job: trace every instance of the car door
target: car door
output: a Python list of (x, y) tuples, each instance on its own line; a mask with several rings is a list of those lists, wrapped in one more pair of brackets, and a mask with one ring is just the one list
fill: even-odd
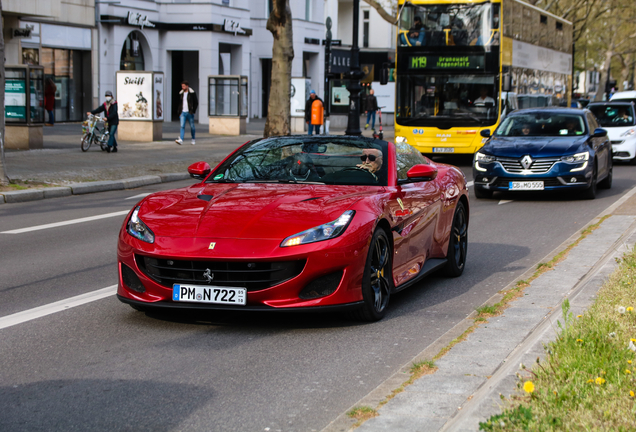
[[(428, 257), (433, 244), (435, 229), (438, 221), (441, 204), (441, 192), (436, 181), (424, 181), (422, 182), (411, 182), (398, 185), (397, 189), (399, 200), (394, 216), (397, 222), (396, 231), (405, 247), (400, 248), (397, 254), (402, 254), (396, 262), (401, 264), (394, 274), (397, 285), (417, 275)], [(407, 171), (415, 165), (430, 163), (417, 150), (405, 143), (396, 144), (397, 177), (398, 182), (407, 180)]]
[(607, 174), (609, 170), (611, 155), (611, 145), (607, 137), (593, 137), (594, 131), (600, 127), (593, 114), (587, 112), (587, 120), (590, 131), (591, 141), (592, 139), (592, 146), (595, 152), (598, 162), (598, 179), (604, 178)]

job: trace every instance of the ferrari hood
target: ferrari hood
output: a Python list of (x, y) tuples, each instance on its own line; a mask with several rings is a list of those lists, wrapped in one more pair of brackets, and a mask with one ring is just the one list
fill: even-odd
[(494, 137), (482, 150), (495, 156), (512, 157), (521, 157), (525, 155), (529, 155), (533, 157), (556, 157), (576, 153), (586, 141), (585, 135), (580, 137), (533, 137), (529, 138), (517, 137)]
[(142, 204), (139, 216), (157, 236), (178, 237), (238, 238), (247, 239), (281, 239), (305, 230), (334, 220), (361, 199), (374, 193), (376, 188), (349, 186), (282, 184), (236, 184), (212, 183), (150, 195)]

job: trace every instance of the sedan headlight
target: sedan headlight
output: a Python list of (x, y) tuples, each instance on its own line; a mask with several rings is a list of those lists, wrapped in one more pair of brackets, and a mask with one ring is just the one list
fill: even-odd
[(565, 156), (562, 157), (561, 160), (567, 163), (581, 163), (587, 161), (589, 158), (589, 152), (581, 152), (583, 153), (578, 153), (573, 155)]
[(286, 247), (299, 245), (322, 241), (334, 238), (338, 236), (344, 232), (355, 214), (355, 211), (349, 210), (343, 213), (339, 218), (331, 222), (307, 230), (286, 238), (281, 244), (281, 247)]
[(497, 158), (495, 156), (489, 155), (479, 152), (478, 151), (475, 155), (475, 161), (481, 163), (487, 164), (488, 163), (494, 162)]
[(134, 237), (145, 242), (150, 243), (154, 243), (155, 235), (139, 217), (138, 214), (141, 207), (137, 206), (132, 214), (127, 226), (127, 232)]
[(395, 142), (396, 144), (405, 143), (407, 142), (406, 138), (402, 136), (396, 136), (395, 138)]
[(636, 134), (636, 128), (631, 128), (620, 135), (620, 137), (630, 137)]

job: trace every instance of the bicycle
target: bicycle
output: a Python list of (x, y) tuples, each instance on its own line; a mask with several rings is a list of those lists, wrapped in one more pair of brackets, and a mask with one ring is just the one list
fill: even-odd
[[(83, 136), (81, 142), (81, 150), (86, 153), (94, 141), (100, 145), (102, 151), (107, 151), (108, 146), (109, 132), (107, 122), (101, 117), (90, 114), (87, 119), (82, 124)], [(100, 130), (99, 123), (103, 123), (103, 129)]]

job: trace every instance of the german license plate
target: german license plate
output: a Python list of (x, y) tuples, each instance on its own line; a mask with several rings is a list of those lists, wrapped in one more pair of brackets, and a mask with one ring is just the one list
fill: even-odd
[(525, 181), (517, 182), (513, 181), (509, 183), (509, 190), (544, 190), (544, 181)]
[(452, 147), (434, 147), (433, 150), (434, 153), (454, 153), (454, 148)]
[(246, 289), (242, 288), (213, 286), (204, 286), (194, 285), (174, 284), (172, 301), (204, 303), (239, 305), (246, 305)]

